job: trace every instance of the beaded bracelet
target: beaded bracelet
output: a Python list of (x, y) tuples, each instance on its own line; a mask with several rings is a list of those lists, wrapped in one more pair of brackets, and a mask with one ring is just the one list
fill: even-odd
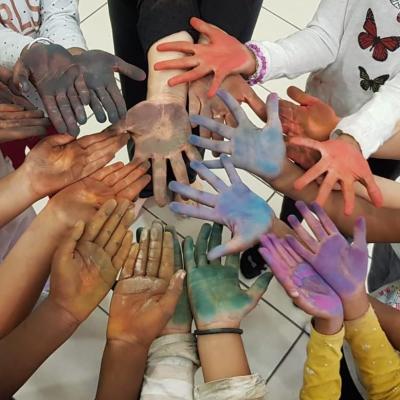
[(258, 44), (255, 42), (250, 41), (245, 44), (248, 49), (253, 53), (256, 60), (256, 64), (257, 64), (255, 73), (248, 78), (247, 80), (250, 85), (253, 86), (262, 82), (264, 78), (267, 73), (267, 69), (268, 63), (264, 53)]

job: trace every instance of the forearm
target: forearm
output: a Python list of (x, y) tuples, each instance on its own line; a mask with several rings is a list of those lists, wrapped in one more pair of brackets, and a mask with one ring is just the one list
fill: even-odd
[(114, 398), (121, 400), (125, 399), (130, 400), (138, 398), (140, 393), (147, 359), (148, 349), (140, 345), (135, 345), (119, 341), (107, 341), (103, 355), (99, 379), (96, 396), (96, 400), (107, 400)]
[(250, 375), (250, 370), (241, 336), (237, 334), (217, 334), (215, 335), (206, 335), (198, 337), (198, 349), (201, 362), (204, 379), (205, 383), (212, 381), (239, 376)]
[(0, 269), (0, 299), (0, 337), (3, 337), (18, 325), (30, 312), (38, 299), (50, 272), (51, 259), (56, 248), (68, 229), (66, 225), (58, 220), (51, 205), (48, 205), (36, 218), (21, 237), (4, 261)]
[(0, 373), (1, 377), (0, 394), (0, 399), (9, 399), (29, 378), (46, 359), (71, 336), (78, 326), (77, 322), (72, 317), (57, 306), (51, 300), (47, 299), (38, 306), (33, 313), (7, 336), (0, 340)]
[(34, 194), (30, 186), (29, 181), (22, 165), (22, 167), (12, 172), (0, 179), (0, 227), (5, 225), (20, 214), (38, 200), (39, 200), (40, 196)]
[(147, 100), (156, 99), (154, 100), (161, 99), (171, 100), (186, 106), (188, 88), (188, 84), (182, 84), (171, 88), (168, 84), (168, 80), (183, 71), (179, 70), (154, 71), (154, 64), (160, 61), (168, 60), (182, 57), (182, 54), (178, 52), (161, 52), (157, 51), (157, 46), (162, 43), (173, 41), (184, 41), (193, 42), (193, 40), (187, 32), (182, 31), (163, 38), (152, 45), (148, 53), (148, 85)]
[(23, 49), (30, 43), (34, 40), (32, 37), (24, 35), (11, 29), (7, 28), (0, 24), (0, 34), (2, 38), (1, 44), (2, 42), (1, 52), (2, 56), (1, 63), (2, 66), (7, 68), (12, 69), (17, 61)]
[[(373, 153), (371, 157), (385, 159), (400, 160), (400, 121), (396, 125), (393, 136), (389, 139), (374, 153)], [(400, 120), (400, 115), (398, 119)]]

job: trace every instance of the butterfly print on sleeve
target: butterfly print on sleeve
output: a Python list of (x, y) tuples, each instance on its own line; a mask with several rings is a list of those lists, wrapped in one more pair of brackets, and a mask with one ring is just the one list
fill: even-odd
[(389, 51), (393, 52), (400, 48), (400, 36), (392, 36), (383, 38), (379, 37), (375, 20), (374, 15), (371, 9), (368, 9), (367, 13), (366, 20), (363, 27), (364, 27), (365, 32), (361, 32), (358, 37), (359, 46), (364, 50), (370, 47), (370, 51), (373, 51), (373, 58), (377, 61), (383, 62), (387, 60)]
[(366, 91), (371, 90), (375, 93), (379, 91), (380, 87), (386, 83), (390, 76), (389, 74), (386, 74), (378, 77), (374, 79), (370, 79), (369, 75), (365, 69), (365, 68), (359, 66), (360, 76), (361, 79), (360, 84), (361, 88)]

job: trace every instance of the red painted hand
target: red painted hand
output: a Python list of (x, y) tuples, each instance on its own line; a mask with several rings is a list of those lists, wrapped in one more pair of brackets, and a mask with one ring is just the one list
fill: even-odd
[(208, 38), (209, 44), (195, 44), (180, 41), (160, 44), (156, 49), (160, 51), (176, 51), (191, 55), (179, 59), (164, 61), (155, 64), (154, 69), (159, 70), (184, 69), (190, 69), (190, 70), (169, 80), (169, 85), (174, 86), (183, 83), (195, 81), (213, 72), (214, 78), (208, 93), (208, 97), (213, 97), (221, 84), (226, 77), (232, 74), (241, 74), (250, 75), (255, 71), (256, 67), (255, 59), (250, 50), (236, 39), (217, 27), (207, 23), (197, 18), (191, 18), (191, 26)]
[(336, 182), (340, 182), (343, 193), (345, 205), (345, 215), (351, 215), (354, 208), (355, 194), (353, 185), (355, 181), (360, 181), (367, 189), (373, 204), (377, 207), (382, 206), (383, 200), (382, 195), (379, 188), (375, 182), (368, 164), (358, 149), (353, 145), (344, 141), (338, 140), (329, 140), (324, 142), (320, 142), (305, 138), (295, 137), (290, 139), (291, 144), (302, 146), (316, 150), (321, 153), (321, 160), (307, 171), (303, 176), (296, 181), (294, 185), (297, 190), (301, 190), (310, 183), (322, 175), (326, 173), (326, 177), (320, 187), (316, 201), (321, 205), (325, 203)]

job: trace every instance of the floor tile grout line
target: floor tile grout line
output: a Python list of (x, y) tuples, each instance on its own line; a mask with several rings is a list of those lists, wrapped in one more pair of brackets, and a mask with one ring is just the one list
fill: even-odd
[(80, 21), (80, 24), (84, 23), (88, 18), (92, 16), (101, 9), (105, 6), (107, 5), (107, 1), (103, 3), (103, 4), (93, 11), (88, 15)]
[(300, 30), (302, 29), (293, 23), (287, 20), (281, 16), (270, 9), (266, 7), (263, 4), (262, 8), (266, 11), (270, 13), (276, 17), (287, 23), (298, 30)]
[(275, 367), (269, 376), (266, 380), (265, 385), (268, 385), (269, 382), (274, 375), (286, 359), (289, 355), (293, 349), (297, 344), (303, 335), (304, 333), (305, 332), (301, 332), (286, 352), (282, 358)]

